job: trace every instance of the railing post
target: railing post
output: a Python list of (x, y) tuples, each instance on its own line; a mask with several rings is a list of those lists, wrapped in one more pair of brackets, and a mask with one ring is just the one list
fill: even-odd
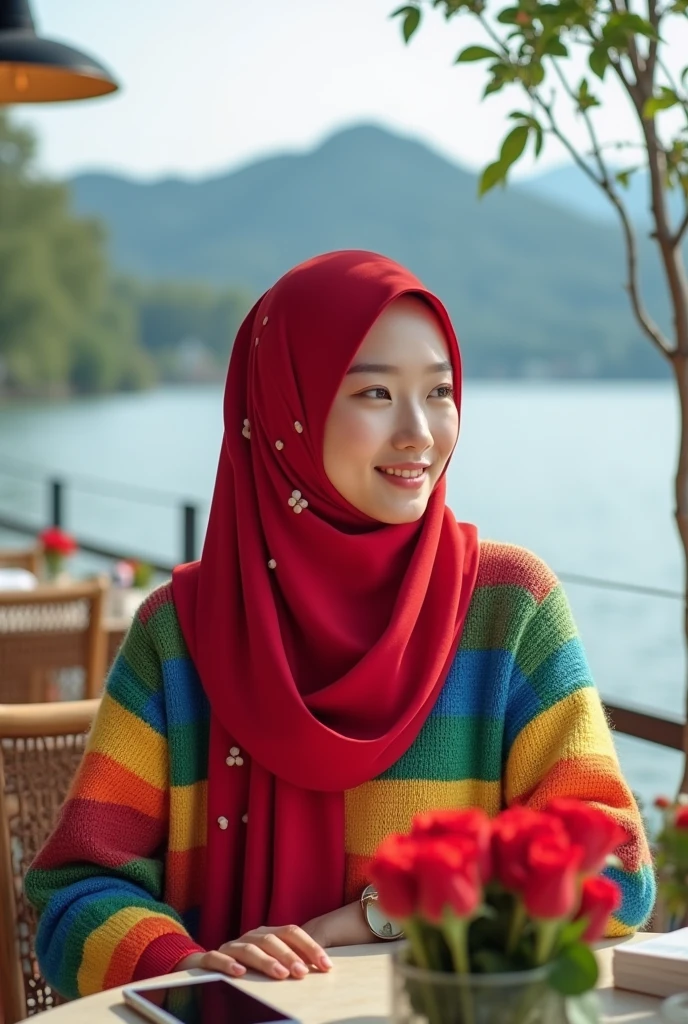
[(194, 561), (197, 557), (196, 536), (197, 510), (195, 505), (185, 504), (182, 506), (183, 516), (183, 544), (182, 561), (185, 563)]
[(63, 523), (63, 497), (64, 489), (62, 481), (57, 479), (53, 479), (48, 482), (50, 487), (51, 525), (58, 527), (62, 527)]

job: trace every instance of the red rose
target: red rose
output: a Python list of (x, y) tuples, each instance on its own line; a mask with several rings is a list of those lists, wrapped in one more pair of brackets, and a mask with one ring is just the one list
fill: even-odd
[(418, 882), (415, 867), (416, 843), (409, 835), (392, 834), (381, 843), (370, 865), (370, 876), (378, 891), (378, 901), (387, 914), (395, 920), (402, 920), (413, 915), (416, 911)]
[(567, 836), (543, 835), (533, 839), (527, 852), (528, 873), (522, 896), (526, 910), (533, 917), (544, 919), (557, 919), (570, 917), (578, 900), (577, 878), (584, 852), (582, 846), (570, 842)]
[(610, 915), (621, 905), (621, 893), (617, 884), (604, 876), (587, 877), (583, 882), (580, 906), (575, 920), (585, 917), (589, 920), (582, 937), (584, 941), (592, 942), (602, 938), (606, 930)]
[(507, 889), (518, 892), (524, 888), (529, 876), (528, 852), (533, 839), (549, 836), (567, 836), (560, 820), (527, 807), (515, 806), (500, 813), (493, 823), (493, 834), (492, 849), (494, 874), (498, 881)]
[(482, 901), (482, 891), (475, 843), (437, 839), (419, 843), (416, 855), (416, 866), (418, 877), (418, 911), (424, 918), (436, 924), (441, 921), (445, 909), (449, 909), (459, 917), (471, 917)]
[(546, 812), (555, 815), (562, 823), (573, 843), (579, 844), (585, 849), (580, 869), (584, 874), (597, 874), (604, 866), (607, 856), (629, 839), (628, 833), (609, 814), (580, 800), (562, 797), (553, 799), (546, 808)]
[(675, 827), (682, 830), (684, 829), (688, 830), (688, 806), (678, 808), (674, 821)]
[(671, 801), (667, 797), (663, 796), (659, 796), (655, 798), (654, 803), (655, 808), (660, 809), (668, 809), (671, 805)]
[(492, 836), (492, 824), (490, 818), (481, 808), (470, 808), (461, 810), (437, 810), (419, 814), (414, 817), (412, 825), (412, 835), (420, 840), (427, 839), (446, 839), (451, 841), (455, 838), (471, 841), (475, 846), (478, 859), (481, 879), (484, 883), (491, 878), (492, 872), (491, 842)]
[(38, 536), (43, 548), (47, 552), (52, 552), (63, 555), (70, 555), (78, 548), (73, 537), (58, 527), (51, 527), (42, 531)]

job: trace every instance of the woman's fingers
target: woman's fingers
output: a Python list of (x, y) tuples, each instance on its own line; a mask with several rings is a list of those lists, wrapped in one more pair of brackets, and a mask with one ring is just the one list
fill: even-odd
[(262, 949), (280, 963), (285, 966), (293, 977), (300, 978), (308, 975), (308, 966), (298, 953), (275, 933), (263, 936), (260, 945)]
[[(224, 944), (220, 949), (219, 954), (236, 964), (255, 970), (274, 978), (284, 979), (288, 977), (299, 978), (305, 977), (309, 971), (309, 965), (313, 965), (324, 971), (329, 970), (332, 964), (321, 946), (302, 929), (294, 925), (275, 928), (259, 928), (245, 934), (240, 939)], [(228, 968), (224, 973), (234, 973)]]
[(321, 946), (303, 929), (294, 925), (290, 925), (274, 930), (274, 934), (299, 955), (305, 964), (311, 964), (322, 970), (328, 970), (332, 967), (332, 963)]
[(242, 975), (246, 973), (246, 967), (231, 956), (221, 951), (213, 950), (205, 953), (198, 965), (201, 969), (227, 974), (234, 977)]
[[(274, 978), (281, 979), (289, 977), (290, 971), (287, 966), (253, 942), (246, 942), (242, 940), (229, 943), (221, 947), (221, 951), (247, 967)], [(264, 940), (266, 936), (259, 937)]]

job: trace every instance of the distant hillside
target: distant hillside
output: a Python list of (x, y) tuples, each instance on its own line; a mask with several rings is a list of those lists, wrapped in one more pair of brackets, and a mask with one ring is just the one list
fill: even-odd
[[(534, 197), (551, 201), (568, 210), (595, 220), (616, 224), (618, 215), (604, 193), (576, 165), (565, 165), (556, 169), (539, 174), (519, 183), (519, 187)], [(620, 188), (620, 193), (633, 220), (640, 226), (649, 225), (649, 180), (646, 172), (638, 171), (631, 176), (627, 189)], [(676, 192), (670, 196), (669, 206), (674, 216), (678, 219), (682, 204), (682, 197)]]
[[(593, 224), (515, 188), (495, 192), (480, 202), (476, 197), (476, 177), (417, 143), (370, 126), (341, 131), (313, 152), (265, 159), (228, 174), (195, 183), (171, 179), (148, 184), (102, 174), (81, 175), (71, 182), (78, 211), (100, 216), (110, 226), (112, 254), (119, 268), (153, 278), (195, 279), (219, 285), (239, 285), (258, 294), (294, 263), (329, 249), (355, 247), (381, 251), (408, 265), (447, 302), (462, 340), (468, 372), (477, 375), (645, 376), (664, 373), (662, 362), (634, 326), (623, 287), (623, 264), (620, 237), (612, 227)], [(659, 276), (649, 271), (647, 293), (654, 310), (661, 295)]]

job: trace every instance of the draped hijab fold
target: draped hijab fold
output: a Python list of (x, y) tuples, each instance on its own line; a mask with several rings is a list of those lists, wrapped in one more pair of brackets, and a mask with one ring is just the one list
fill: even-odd
[(385, 257), (360, 250), (322, 255), (289, 271), (256, 303), (239, 330), (231, 356), (224, 402), (224, 434), (207, 532), (200, 561), (175, 570), (172, 591), (182, 631), (211, 707), (207, 863), (200, 941), (211, 949), (255, 926), (298, 923), (342, 905), (344, 896), (344, 792), (371, 779), (390, 767), (410, 747), (434, 705), (458, 644), (478, 572), (478, 541), (475, 527), (457, 522), (445, 503), (445, 478), (438, 482), (420, 521), (393, 526), (372, 520), (349, 504), (332, 486), (323, 469), (323, 439), (328, 412), (342, 379), (367, 332), (385, 308), (400, 295), (418, 295), (434, 310), (447, 341), (453, 368), (455, 400), (461, 402), (461, 360), (456, 337), (444, 305), (407, 270)]

